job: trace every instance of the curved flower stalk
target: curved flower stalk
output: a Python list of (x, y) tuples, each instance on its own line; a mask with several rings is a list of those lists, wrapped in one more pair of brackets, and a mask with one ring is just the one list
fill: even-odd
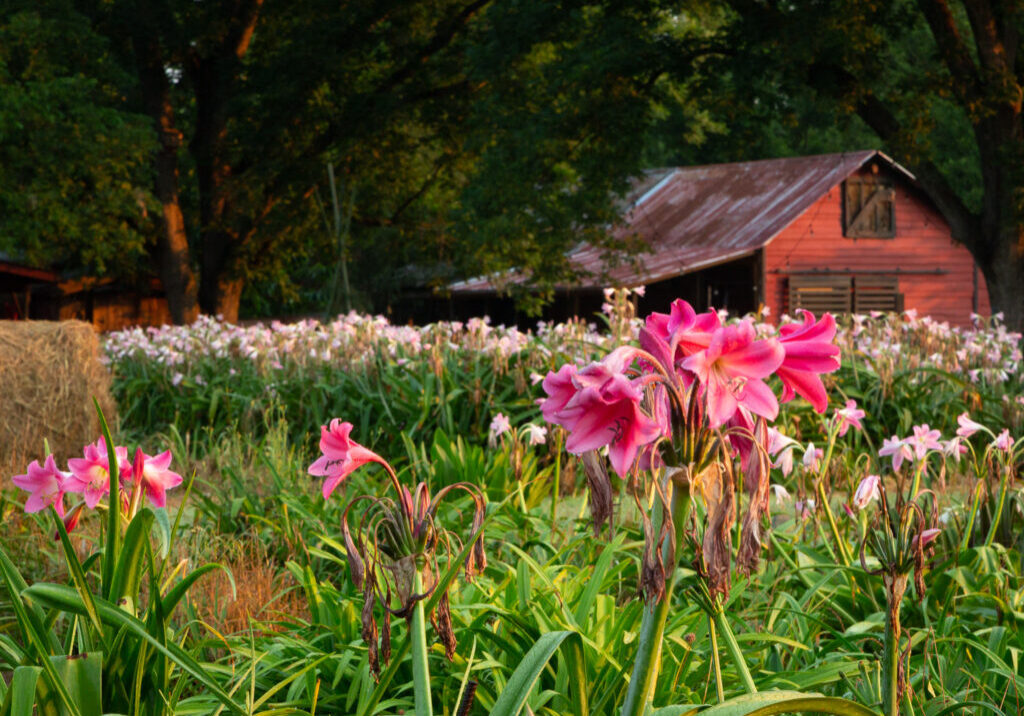
[(851, 566), (852, 558), (846, 541), (841, 534), (826, 491), (826, 481), (835, 447), (838, 438), (844, 436), (851, 428), (863, 430), (862, 420), (866, 415), (853, 400), (847, 400), (844, 407), (836, 409), (826, 424), (827, 438), (827, 448), (823, 451), (815, 451), (812, 443), (805, 454), (804, 464), (808, 471), (816, 473), (815, 486), (816, 506), (820, 504), (824, 512), (839, 553), (839, 557), (844, 566)]
[[(900, 608), (912, 574), (918, 599), (924, 594), (924, 572), (926, 556), (933, 548), (933, 543), (942, 531), (937, 528), (937, 502), (933, 492), (926, 490), (906, 500), (900, 490), (891, 502), (883, 483), (874, 476), (867, 476), (857, 492), (877, 495), (877, 510), (860, 546), (860, 560), (862, 568), (870, 575), (881, 575), (886, 592), (887, 606), (882, 675), (883, 713), (887, 716), (897, 716), (906, 687), (906, 676), (904, 666), (911, 647), (911, 639), (901, 651)], [(879, 564), (877, 569), (869, 569), (866, 557), (868, 547)]]
[[(375, 677), (379, 676), (381, 660), (387, 665), (391, 655), (391, 616), (407, 620), (412, 642), (416, 712), (418, 716), (432, 713), (425, 625), (428, 615), (450, 661), (454, 657), (456, 642), (452, 627), (447, 592), (441, 595), (436, 610), (426, 616), (424, 605), (437, 588), (441, 573), (436, 555), (442, 548), (450, 559), (462, 549), (458, 537), (435, 523), (441, 501), (457, 489), (472, 497), (474, 507), (471, 534), (472, 546), (463, 565), (464, 574), (470, 579), (486, 567), (486, 557), (483, 546), (484, 497), (473, 484), (458, 483), (445, 487), (432, 496), (426, 483), (421, 482), (411, 491), (400, 482), (393, 468), (385, 459), (351, 439), (352, 424), (335, 419), (322, 428), (320, 447), (322, 454), (308, 469), (310, 474), (325, 477), (323, 493), (326, 500), (359, 467), (372, 462), (382, 466), (389, 479), (395, 495), (380, 497), (360, 494), (348, 504), (343, 512), (342, 529), (353, 584), (363, 592), (362, 637), (367, 646), (369, 666)], [(350, 521), (350, 512), (357, 503), (367, 503), (357, 522)], [(383, 626), (379, 631), (375, 613), (382, 612)]]
[[(524, 514), (529, 512), (524, 491), (523, 474), (528, 448), (546, 444), (548, 429), (531, 422), (514, 428), (508, 417), (499, 412), (492, 418), (488, 433), (488, 445), (493, 448), (499, 445), (508, 450), (520, 508)], [(552, 498), (557, 502), (557, 483)]]
[[(958, 416), (958, 427), (955, 437), (944, 444), (943, 452), (958, 462), (962, 455), (971, 455), (970, 463), (978, 481), (974, 491), (974, 498), (968, 522), (962, 539), (961, 548), (966, 549), (971, 541), (975, 520), (981, 505), (983, 491), (992, 492), (992, 486), (985, 488), (990, 476), (996, 473), (1000, 476), (996, 502), (992, 509), (990, 524), (985, 544), (990, 546), (995, 539), (1003, 520), (1007, 497), (1015, 467), (1024, 451), (1024, 441), (1012, 437), (1006, 427), (998, 435), (987, 427), (971, 419), (967, 412)], [(980, 453), (971, 439), (980, 434), (986, 436), (987, 443)]]
[[(639, 346), (621, 345), (599, 361), (583, 366), (566, 364), (544, 377), (541, 411), (547, 421), (562, 426), (567, 433), (566, 451), (583, 456), (596, 534), (612, 513), (612, 490), (600, 451), (606, 451), (611, 467), (620, 477), (631, 480), (643, 520), (645, 543), (639, 587), (646, 603), (634, 667), (622, 713), (633, 716), (648, 708), (653, 690), (667, 606), (676, 585), (677, 563), (693, 496), (703, 500), (708, 517), (701, 537), (691, 541), (700, 556), (700, 601), (717, 627), (748, 692), (756, 689), (722, 607), (729, 590), (733, 556), (731, 533), (735, 520), (736, 489), (747, 492), (748, 502), (736, 564), (743, 572), (756, 569), (761, 549), (760, 526), (769, 509), (771, 450), (779, 452), (780, 439), (769, 432), (769, 423), (777, 416), (779, 401), (766, 381), (774, 374), (783, 382), (783, 401), (803, 394), (822, 413), (828, 404), (820, 374), (839, 369), (838, 349), (833, 343), (836, 322), (828, 315), (817, 321), (807, 312), (802, 325), (784, 327), (777, 336), (763, 336), (749, 319), (725, 325), (716, 311), (697, 314), (686, 301), (676, 300), (667, 314), (652, 313), (639, 331)], [(648, 515), (644, 496), (651, 496), (653, 507)]]

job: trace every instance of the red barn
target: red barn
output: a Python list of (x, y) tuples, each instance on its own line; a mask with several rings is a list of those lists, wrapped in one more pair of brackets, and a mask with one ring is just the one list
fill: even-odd
[[(606, 270), (599, 251), (583, 244), (569, 254), (574, 265), (593, 276), (574, 287), (566, 287), (554, 317), (597, 310), (603, 286), (647, 286), (640, 310), (662, 310), (675, 297), (684, 297), (700, 309), (714, 305), (742, 314), (765, 304), (775, 317), (799, 307), (837, 312), (916, 309), (918, 313), (963, 326), (972, 312), (990, 312), (984, 281), (967, 249), (953, 241), (948, 225), (909, 172), (879, 151), (846, 153), (704, 166), (648, 170), (625, 199), (624, 222), (618, 233), (639, 236), (651, 249), (631, 260)], [(484, 278), (453, 285), (455, 301), (501, 313), (496, 288)]]

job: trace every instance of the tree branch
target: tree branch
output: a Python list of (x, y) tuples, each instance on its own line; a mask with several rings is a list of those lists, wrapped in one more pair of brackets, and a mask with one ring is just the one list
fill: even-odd
[(235, 19), (228, 34), (226, 43), (227, 47), (240, 61), (246, 53), (257, 23), (264, 0), (246, 0), (236, 4), (234, 13)]
[(1012, 65), (1009, 60), (1003, 38), (1004, 29), (998, 21), (988, 0), (964, 0), (964, 5), (975, 41), (975, 45), (983, 68), (992, 72), (1005, 73), (1012, 70)]
[(979, 95), (979, 83), (977, 69), (957, 26), (954, 18), (946, 0), (918, 0), (918, 5), (925, 18), (934, 37), (939, 54), (954, 80), (954, 88), (967, 104)]
[(884, 103), (875, 94), (867, 93), (859, 98), (857, 112), (863, 121), (889, 146), (908, 157), (908, 161), (921, 186), (935, 204), (950, 226), (953, 238), (973, 252), (978, 248), (977, 242), (979, 218), (968, 208), (952, 188), (943, 174), (932, 161), (901, 150), (903, 143), (903, 131), (898, 120)]
[(477, 11), (490, 4), (491, 0), (473, 0), (452, 17), (448, 22), (439, 27), (429, 42), (404, 65), (390, 75), (376, 88), (372, 94), (383, 94), (388, 92), (411, 77), (417, 69), (450, 44)]

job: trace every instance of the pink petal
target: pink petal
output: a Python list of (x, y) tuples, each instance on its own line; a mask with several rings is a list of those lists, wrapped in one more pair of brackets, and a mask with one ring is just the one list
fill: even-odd
[(568, 406), (563, 412), (572, 416), (572, 426), (566, 442), (567, 452), (578, 454), (599, 448), (610, 443), (615, 436), (616, 421), (626, 415), (622, 405), (618, 403), (609, 404), (598, 395), (596, 390), (587, 388), (580, 392), (574, 401), (575, 405)]
[(321, 455), (308, 469), (308, 474), (322, 477), (329, 476), (337, 472), (337, 466), (341, 464), (325, 455)]
[(778, 403), (773, 392), (762, 380), (751, 380), (743, 385), (738, 396), (738, 402), (752, 412), (773, 421), (778, 415)]
[(661, 433), (661, 429), (657, 422), (649, 418), (636, 408), (632, 419), (625, 429), (622, 437), (612, 442), (609, 448), (609, 460), (614, 470), (623, 478), (627, 475), (640, 449), (657, 439)]
[(26, 513), (36, 513), (46, 508), (50, 504), (49, 500), (44, 499), (41, 493), (34, 492), (27, 498), (24, 509)]
[(724, 382), (712, 376), (705, 384), (707, 400), (707, 416), (710, 429), (718, 428), (731, 418), (736, 411), (738, 406), (737, 400)]
[(556, 415), (561, 411), (577, 392), (577, 388), (573, 381), (577, 373), (576, 365), (565, 364), (556, 372), (549, 372), (542, 382), (542, 387), (549, 397), (541, 402), (541, 411), (546, 421), (556, 424), (562, 424)]
[(776, 369), (776, 373), (782, 382), (784, 387), (783, 403), (792, 398), (794, 392), (807, 399), (818, 413), (823, 413), (827, 410), (828, 397), (822, 381), (815, 373), (790, 369), (784, 365)]
[(764, 378), (773, 373), (782, 363), (785, 356), (785, 349), (774, 339), (753, 341), (748, 345), (722, 354), (720, 361), (726, 371), (735, 376), (740, 376), (757, 379)]
[(839, 369), (840, 363), (838, 358), (840, 351), (839, 346), (829, 343), (807, 341), (783, 342), (785, 355), (783, 364), (793, 369), (824, 373), (833, 372)]
[(344, 469), (329, 477), (324, 483), (322, 487), (322, 493), (325, 500), (328, 499), (333, 492), (355, 468), (355, 466), (350, 466), (350, 468), (346, 470)]

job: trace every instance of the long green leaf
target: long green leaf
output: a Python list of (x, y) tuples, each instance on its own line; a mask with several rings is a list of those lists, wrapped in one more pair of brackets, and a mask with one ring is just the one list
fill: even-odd
[(11, 716), (32, 716), (36, 698), (37, 684), (42, 671), (41, 667), (29, 666), (22, 666), (14, 669), (10, 690), (10, 696)]
[(934, 716), (944, 716), (967, 709), (969, 707), (973, 707), (977, 709), (984, 709), (999, 716), (1006, 716), (1005, 713), (992, 703), (979, 701), (964, 701), (964, 702), (953, 704), (934, 714)]
[(110, 475), (108, 501), (108, 515), (106, 545), (102, 566), (102, 594), (103, 598), (109, 598), (119, 548), (120, 530), (120, 513), (121, 505), (120, 492), (119, 465), (114, 445), (106, 419), (97, 399), (94, 396), (93, 401), (99, 420), (101, 429), (106, 445), (108, 460), (108, 471)]
[(113, 603), (120, 605), (123, 598), (130, 598), (133, 612), (138, 607), (137, 599), (142, 576), (146, 567), (145, 552), (149, 544), (149, 535), (156, 515), (148, 508), (143, 508), (136, 515), (127, 529), (112, 578), (108, 599)]
[(103, 655), (99, 652), (91, 652), (87, 654), (72, 656), (54, 656), (50, 659), (83, 716), (99, 716), (103, 713), (102, 704), (102, 665)]
[(194, 583), (209, 572), (218, 569), (225, 573), (229, 580), (233, 593), (235, 589), (234, 577), (227, 567), (218, 563), (209, 563), (201, 566), (186, 575), (166, 593), (162, 601), (162, 607), (165, 614), (169, 616)]
[[(136, 636), (146, 641), (158, 651), (175, 663), (184, 671), (202, 684), (222, 703), (231, 711), (238, 714), (246, 714), (245, 709), (235, 702), (214, 678), (192, 657), (172, 641), (165, 645), (151, 635), (142, 622), (105, 600), (96, 599), (96, 607), (103, 622), (118, 627), (124, 627)], [(77, 614), (86, 614), (85, 606), (76, 591), (66, 586), (46, 583), (40, 583), (30, 587), (22, 593), (29, 598), (56, 609)]]
[(770, 716), (787, 713), (815, 713), (830, 714), (834, 716), (878, 716), (877, 712), (853, 701), (835, 697), (828, 697), (818, 694), (808, 694), (792, 691), (763, 691), (734, 698), (700, 712), (700, 716)]
[(664, 707), (654, 710), (651, 716), (696, 716), (704, 706), (702, 705), (697, 706), (689, 705), (674, 705)]
[(85, 572), (71, 543), (62, 519), (57, 513), (55, 509), (51, 507), (49, 511), (55, 525), (58, 536), (60, 540), (67, 564), (73, 580), (86, 608), (86, 614), (96, 632), (97, 637), (103, 645), (104, 649), (108, 649), (107, 641), (105, 637), (103, 627), (95, 607), (90, 587), (86, 579)]
[(59, 677), (48, 658), (59, 649), (59, 643), (53, 631), (44, 629), (41, 609), (36, 604), (24, 601), (25, 582), (4, 551), (0, 548), (0, 572), (10, 597), (10, 601), (27, 647), (34, 651), (37, 659), (46, 677), (47, 684), (54, 689), (73, 716), (81, 716), (66, 687)]
[(623, 539), (620, 533), (613, 542), (605, 545), (593, 569), (590, 573), (587, 585), (574, 613), (576, 624), (581, 626), (586, 624), (586, 620), (599, 592), (616, 551), (620, 548)]
[(60, 644), (55, 634), (50, 630), (44, 630), (42, 626), (45, 620), (43, 612), (38, 605), (31, 603), (25, 603), (19, 596), (28, 586), (21, 574), (4, 551), (0, 548), (0, 576), (12, 600), (12, 607), (15, 612), (25, 645), (31, 642), (31, 635), (27, 630), (30, 625), (34, 626), (40, 635), (45, 633), (48, 653), (56, 653), (60, 651)]
[[(557, 649), (568, 639), (574, 639), (579, 646), (579, 634), (573, 631), (557, 631), (543, 634), (525, 656), (510, 677), (505, 688), (498, 697), (489, 716), (519, 716), (535, 683)], [(579, 714), (586, 714), (586, 694), (582, 691), (574, 694), (572, 700), (575, 712)]]

